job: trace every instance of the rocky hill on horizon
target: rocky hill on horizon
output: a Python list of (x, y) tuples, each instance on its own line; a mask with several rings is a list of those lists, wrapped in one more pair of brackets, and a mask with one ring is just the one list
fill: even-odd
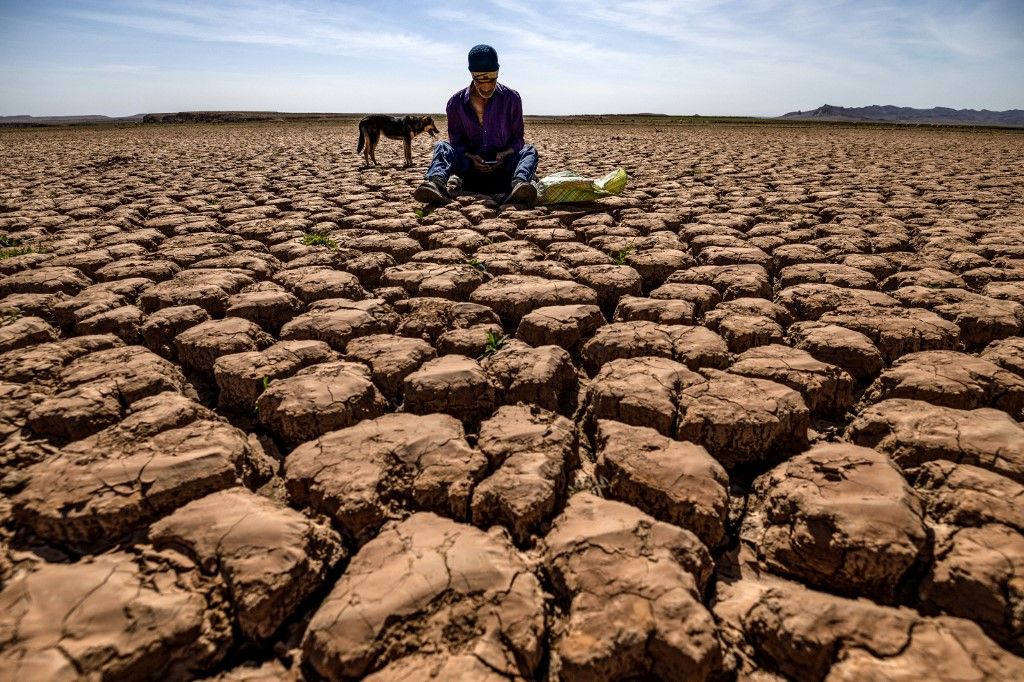
[(1024, 110), (1018, 109), (998, 111), (936, 107), (925, 109), (887, 105), (875, 105), (860, 107), (845, 107), (826, 104), (811, 111), (800, 111), (790, 112), (778, 118), (785, 119), (792, 119), (851, 122), (858, 121), (906, 123), (911, 124), (966, 125), (1024, 126)]

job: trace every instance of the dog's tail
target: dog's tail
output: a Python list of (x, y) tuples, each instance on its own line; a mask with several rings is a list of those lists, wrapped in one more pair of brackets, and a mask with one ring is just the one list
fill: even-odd
[(366, 134), (362, 124), (359, 124), (359, 137), (357, 147), (357, 152), (362, 152), (364, 145), (364, 138)]

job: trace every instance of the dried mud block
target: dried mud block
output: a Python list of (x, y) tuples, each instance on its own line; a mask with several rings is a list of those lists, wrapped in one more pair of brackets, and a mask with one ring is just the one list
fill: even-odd
[(487, 350), (488, 340), (496, 337), (500, 338), (504, 336), (502, 328), (497, 324), (490, 324), (445, 331), (437, 340), (437, 351), (439, 355), (461, 355), (469, 357), (481, 357)]
[(705, 327), (678, 325), (662, 325), (645, 321), (630, 322), (614, 323), (601, 327), (592, 339), (585, 344), (582, 351), (584, 365), (590, 374), (596, 372), (603, 365), (612, 360), (649, 356), (671, 358), (683, 363), (692, 369), (703, 367), (725, 368), (730, 358), (727, 345), (721, 337)]
[(798, 449), (806, 444), (810, 413), (799, 393), (781, 384), (759, 379), (743, 377), (716, 370), (702, 370), (707, 380), (683, 388), (679, 398), (680, 415), (675, 437), (702, 445), (724, 466), (729, 469), (770, 459), (781, 452)]
[(724, 300), (746, 297), (763, 298), (771, 298), (772, 290), (768, 272), (763, 266), (754, 264), (740, 264), (738, 265), (702, 265), (676, 272), (667, 279), (666, 283), (695, 284), (702, 284), (714, 287), (721, 295)]
[(85, 454), (71, 453), (34, 465), (26, 471), (26, 486), (13, 499), (14, 516), (18, 523), (31, 529), (42, 538), (60, 543), (85, 548), (112, 543), (125, 534), (194, 499), (235, 484), (239, 474), (245, 470), (250, 451), (246, 437), (241, 431), (220, 422), (199, 420), (182, 427), (164, 431), (146, 440), (125, 442), (115, 451), (102, 450)]
[(979, 527), (988, 524), (1000, 524), (1024, 532), (1024, 485), (990, 471), (968, 464), (958, 464), (943, 460), (935, 460), (921, 465), (914, 474), (914, 485), (925, 504), (928, 515), (939, 523), (962, 527)]
[(867, 408), (848, 427), (847, 436), (852, 442), (886, 452), (905, 470), (933, 460), (944, 460), (977, 466), (1005, 476), (1019, 483), (1024, 483), (1024, 427), (1004, 412), (987, 408), (960, 410), (914, 400), (893, 399), (880, 402)]
[(215, 317), (223, 316), (229, 296), (254, 283), (252, 277), (246, 272), (241, 270), (194, 268), (179, 272), (173, 278), (149, 287), (139, 295), (139, 306), (145, 311), (150, 313), (163, 308), (184, 305), (199, 305)]
[(33, 316), (28, 316), (17, 319), (0, 327), (0, 353), (5, 353), (9, 351), (49, 342), (56, 341), (60, 332), (44, 320)]
[(935, 562), (921, 584), (920, 598), (923, 609), (971, 619), (979, 624), (989, 636), (1019, 654), (1024, 650), (1024, 561), (1024, 539), (1019, 530), (998, 524), (989, 524), (979, 527), (957, 528), (943, 525), (936, 532)]
[(906, 482), (897, 466), (884, 454), (871, 449), (847, 444), (821, 444), (783, 463), (754, 481), (751, 505), (741, 530), (741, 537), (754, 548), (760, 564), (772, 573), (799, 579), (808, 584), (851, 596), (866, 596), (886, 604), (898, 600), (902, 580), (925, 550), (928, 541), (922, 502)]
[(394, 333), (401, 336), (424, 339), (434, 344), (446, 331), (489, 325), (500, 326), (501, 322), (496, 313), (488, 307), (472, 303), (455, 302), (440, 298), (411, 298), (396, 302), (395, 310), (403, 316)]
[(271, 382), (255, 402), (261, 423), (288, 447), (294, 447), (330, 431), (348, 427), (362, 420), (378, 417), (386, 411), (387, 403), (372, 382), (370, 370), (361, 363), (338, 361), (312, 365), (298, 371), (294, 376)]
[(884, 358), (869, 337), (861, 333), (841, 326), (815, 322), (797, 322), (789, 328), (789, 339), (795, 348), (805, 351), (818, 360), (840, 367), (861, 383), (878, 376), (884, 367)]
[(822, 264), (826, 262), (826, 256), (823, 251), (814, 245), (801, 243), (788, 243), (779, 246), (772, 250), (772, 256), (776, 265), (781, 271), (790, 266), (805, 264)]
[(450, 355), (440, 357), (426, 362), (418, 369), (405, 377), (403, 384), (405, 410), (415, 414), (443, 413), (453, 415), (468, 423), (476, 422), (490, 414), (495, 406), (498, 387), (477, 361), (463, 356)]
[(277, 334), (283, 325), (305, 309), (302, 302), (292, 294), (285, 291), (265, 290), (243, 291), (228, 298), (225, 314), (230, 317), (236, 317), (248, 320), (258, 325), (265, 331), (271, 334)]
[(69, 299), (69, 295), (62, 292), (44, 293), (12, 294), (0, 298), (0, 310), (15, 309), (27, 316), (34, 316), (44, 319), (54, 320), (54, 310), (60, 303)]
[(1004, 369), (1009, 371), (1024, 379), (1024, 337), (1017, 337), (992, 342), (981, 352), (980, 357), (999, 366)]
[(695, 316), (693, 304), (687, 301), (623, 296), (614, 310), (612, 322), (648, 321), (668, 325), (693, 325)]
[(119, 337), (128, 344), (133, 344), (142, 342), (141, 329), (145, 316), (141, 310), (135, 306), (129, 305), (120, 307), (85, 318), (77, 323), (74, 330), (76, 335), (85, 335), (109, 333)]
[(675, 436), (679, 414), (678, 407), (679, 393), (683, 388), (701, 383), (705, 379), (682, 364), (666, 358), (645, 357), (630, 359), (614, 360), (604, 365), (588, 386), (587, 393), (587, 419), (592, 424), (601, 419), (608, 419), (632, 425), (650, 427), (665, 436)]
[(596, 474), (606, 481), (602, 490), (608, 497), (631, 504), (657, 519), (690, 530), (707, 546), (716, 547), (724, 540), (727, 516), (729, 479), (723, 467), (702, 447), (693, 443), (670, 440), (651, 428), (632, 426), (609, 420), (600, 420), (596, 432), (597, 453)]
[(873, 290), (877, 288), (877, 281), (874, 275), (858, 268), (845, 265), (821, 263), (790, 265), (779, 272), (779, 288), (786, 288), (803, 284), (827, 284), (850, 289), (864, 289)]
[(692, 307), (694, 319), (701, 318), (709, 311), (716, 307), (722, 300), (721, 294), (712, 286), (704, 284), (666, 283), (650, 292), (650, 298), (660, 300), (677, 301), (689, 303)]
[(975, 356), (949, 351), (927, 351), (905, 355), (881, 374), (865, 393), (864, 400), (870, 403), (895, 398), (925, 401), (936, 405), (964, 409), (991, 407), (1001, 410), (1020, 420), (1024, 414), (1024, 379), (988, 361)]
[(480, 364), (497, 388), (497, 402), (507, 404), (523, 403), (535, 405), (554, 412), (570, 413), (573, 407), (572, 400), (577, 390), (577, 372), (567, 351), (557, 346), (551, 345), (534, 348), (520, 341), (512, 340), (497, 351), (481, 360)]
[(275, 659), (260, 664), (253, 662), (247, 662), (212, 677), (204, 678), (207, 682), (300, 682), (304, 679), (296, 668), (286, 668), (282, 662)]
[(5, 645), (0, 653), (0, 678), (32, 680), (190, 678), (212, 666), (226, 654), (232, 638), (224, 601), (213, 584), (193, 570), (185, 558), (170, 552), (143, 558), (120, 552), (86, 558), (75, 564), (46, 564), (13, 580), (0, 594), (0, 634)]
[(479, 483), (473, 491), (472, 508), (473, 523), (484, 527), (500, 523), (508, 530), (517, 543), (526, 544), (532, 534), (540, 531), (543, 523), (553, 516), (565, 492), (570, 470), (578, 463), (576, 426), (567, 419), (535, 406), (516, 405), (499, 408), (492, 417), (481, 424), (477, 446), (487, 458), (494, 473)]
[(552, 579), (556, 598), (567, 607), (568, 617), (553, 645), (554, 668), (563, 680), (602, 680), (638, 677), (679, 680), (705, 680), (720, 668), (720, 652), (714, 620), (699, 599), (714, 567), (707, 549), (693, 533), (656, 520), (631, 506), (582, 493), (572, 497), (543, 542), (544, 559)]
[(960, 330), (961, 339), (969, 348), (979, 348), (993, 341), (1018, 335), (1024, 327), (1024, 305), (1013, 301), (999, 300), (960, 289), (932, 289), (924, 287), (914, 286), (895, 290), (892, 295), (909, 307), (925, 308), (956, 324)]
[(328, 526), (310, 520), (300, 513), (239, 487), (221, 491), (193, 501), (152, 525), (149, 532), (150, 541), (158, 548), (166, 547), (185, 552), (208, 574), (218, 574), (225, 583), (242, 631), (249, 638), (262, 639), (272, 635), (306, 597), (321, 586), (333, 566), (344, 557), (339, 535)]
[(1001, 281), (999, 282), (991, 282), (983, 286), (981, 293), (986, 296), (997, 299), (1014, 301), (1024, 305), (1024, 281)]
[(669, 276), (678, 270), (692, 267), (695, 263), (689, 253), (683, 250), (667, 248), (654, 248), (628, 254), (625, 263), (635, 269), (641, 276), (645, 290), (649, 290), (662, 285)]
[(61, 372), (58, 387), (64, 389), (38, 403), (30, 412), (26, 423), (35, 433), (59, 440), (76, 440), (90, 435), (119, 420), (126, 409), (135, 401), (167, 391), (171, 391), (195, 397), (194, 391), (177, 367), (139, 345), (101, 350), (82, 356), (68, 364)]
[(578, 352), (583, 343), (591, 337), (606, 321), (597, 305), (565, 305), (538, 308), (523, 316), (516, 332), (517, 338), (533, 346), (556, 345), (572, 353)]
[(727, 310), (716, 309), (706, 315), (704, 321), (705, 325), (724, 339), (730, 351), (734, 353), (742, 353), (756, 347), (782, 343), (784, 334), (783, 328), (774, 320), (764, 315), (750, 315)]
[(73, 295), (93, 283), (77, 268), (63, 267), (39, 267), (9, 275), (0, 279), (0, 296), (7, 296), (13, 294), (44, 294), (61, 293)]
[(381, 286), (385, 271), (396, 264), (396, 259), (387, 253), (372, 252), (353, 257), (345, 262), (344, 269), (357, 277), (364, 288), (371, 289)]
[(191, 398), (176, 392), (163, 392), (137, 401), (126, 408), (126, 415), (118, 422), (89, 436), (65, 445), (60, 449), (61, 453), (85, 459), (96, 459), (107, 455), (130, 451), (138, 444), (165, 431), (186, 426), (200, 420), (215, 422), (221, 421), (220, 417)]
[[(758, 247), (737, 245), (733, 246), (718, 246), (712, 245), (700, 249), (698, 260), (704, 265), (722, 266), (737, 265), (756, 265), (771, 271), (773, 262), (771, 256)], [(694, 240), (691, 244), (691, 248), (695, 247)]]
[(934, 680), (944, 682), (969, 679), (990, 680), (1010, 680), (1024, 677), (1024, 662), (996, 645), (971, 621), (948, 617), (925, 618), (912, 609), (881, 606), (862, 599), (854, 600), (826, 594), (784, 581), (758, 582), (743, 580), (733, 583), (720, 583), (714, 611), (721, 625), (722, 637), (742, 663), (739, 673), (750, 675), (768, 667), (791, 679), (840, 681), (869, 680)]
[(879, 292), (857, 289), (849, 289), (827, 284), (802, 284), (780, 290), (774, 301), (788, 309), (795, 320), (806, 321), (816, 321), (824, 315), (846, 306), (855, 306), (866, 315), (872, 312), (874, 308), (900, 306), (899, 302), (890, 295)]
[(493, 279), (477, 288), (470, 297), (471, 302), (488, 306), (498, 314), (504, 324), (511, 328), (516, 327), (525, 315), (539, 308), (550, 306), (567, 305), (596, 305), (598, 301), (597, 293), (589, 287), (572, 281), (546, 279), (542, 277), (523, 275), (503, 275)]
[(384, 530), (354, 556), (347, 569), (311, 620), (302, 643), (305, 662), (326, 679), (352, 679), (376, 672), (372, 679), (428, 679), (442, 670), (444, 679), (535, 679), (541, 662), (545, 625), (542, 589), (526, 563), (507, 540), (429, 513), (419, 513)]
[(432, 234), (428, 238), (428, 245), (430, 249), (447, 248), (454, 248), (462, 250), (468, 253), (472, 253), (478, 248), (487, 244), (487, 239), (475, 230), (466, 228), (443, 230)]
[(642, 280), (638, 272), (631, 267), (624, 265), (606, 264), (602, 265), (586, 265), (574, 268), (571, 272), (574, 278), (580, 283), (588, 286), (596, 292), (598, 299), (598, 305), (609, 315), (613, 312), (620, 298), (624, 296), (639, 296), (642, 292)]
[(903, 287), (916, 286), (935, 288), (966, 288), (966, 284), (960, 276), (948, 271), (935, 268), (923, 268), (919, 269), (896, 272), (883, 280), (880, 287), (883, 291), (892, 291)]
[(159, 259), (148, 257), (128, 257), (119, 259), (100, 268), (96, 272), (96, 277), (99, 281), (108, 282), (118, 280), (142, 277), (157, 282), (169, 280), (182, 270), (180, 266), (169, 260)]
[(955, 350), (960, 341), (959, 328), (954, 324), (925, 309), (875, 306), (846, 306), (821, 316), (818, 321), (827, 324), (835, 324), (861, 333), (872, 339), (888, 364), (908, 353), (933, 350)]
[(424, 340), (384, 334), (378, 334), (354, 339), (347, 344), (346, 360), (361, 362), (369, 366), (373, 382), (391, 403), (398, 404), (402, 401), (403, 384), (405, 377), (418, 369), (423, 363), (436, 357), (436, 351)]
[(100, 350), (124, 346), (123, 341), (112, 335), (95, 335), (60, 340), (13, 350), (0, 354), (0, 379), (16, 383), (34, 383), (49, 386), (57, 381), (63, 367), (81, 356)]
[(258, 398), (271, 381), (287, 378), (307, 366), (336, 359), (336, 355), (326, 343), (318, 341), (280, 341), (261, 351), (252, 351), (221, 356), (214, 362), (213, 371), (219, 390), (219, 406), (224, 409), (252, 410)]
[(219, 357), (236, 353), (265, 349), (274, 343), (274, 339), (252, 322), (239, 318), (225, 318), (218, 320), (211, 320), (192, 327), (174, 337), (174, 342), (178, 358), (182, 365), (189, 369), (205, 374), (212, 373), (214, 364)]
[(307, 304), (326, 299), (339, 299), (360, 300), (367, 297), (367, 293), (355, 275), (327, 267), (309, 266), (282, 270), (274, 276), (274, 281), (281, 285), (300, 300)]
[(781, 327), (787, 327), (794, 321), (789, 311), (781, 305), (763, 298), (740, 297), (719, 303), (704, 316), (704, 324), (713, 323), (719, 319), (733, 315), (756, 316), (770, 319)]
[(407, 263), (387, 268), (383, 273), (382, 284), (386, 286), (399, 286), (406, 290), (410, 296), (435, 297), (458, 301), (466, 301), (477, 287), (484, 283), (486, 276), (473, 266), (464, 263), (444, 265), (429, 263)]
[(727, 371), (744, 376), (768, 380), (785, 385), (800, 392), (811, 414), (841, 416), (852, 405), (854, 398), (854, 382), (851, 376), (839, 367), (821, 362), (805, 351), (778, 344), (772, 344), (749, 350), (738, 356)]
[(612, 261), (608, 254), (590, 246), (574, 241), (572, 242), (560, 242), (550, 245), (547, 249), (547, 257), (560, 262), (570, 268), (576, 268), (584, 266), (611, 265)]
[(284, 470), (287, 489), (292, 503), (310, 507), (333, 518), (346, 536), (360, 544), (372, 538), (383, 523), (405, 509), (434, 511), (461, 520), (467, 519), (473, 486), (483, 477), (487, 466), (486, 458), (467, 444), (461, 424), (453, 417), (437, 414), (422, 416), (406, 414), (389, 414), (332, 432), (296, 448), (286, 459)]
[(194, 305), (164, 308), (148, 316), (139, 328), (145, 346), (162, 357), (172, 360), (177, 360), (177, 350), (174, 344), (174, 340), (177, 335), (194, 326), (210, 320), (210, 316), (204, 309)]
[(310, 306), (308, 312), (293, 319), (282, 326), (280, 336), (283, 340), (317, 340), (327, 342), (335, 351), (344, 352), (349, 341), (358, 337), (393, 332), (400, 319), (392, 307), (380, 299), (371, 299), (359, 301), (352, 301), (344, 299), (328, 299), (316, 302)]

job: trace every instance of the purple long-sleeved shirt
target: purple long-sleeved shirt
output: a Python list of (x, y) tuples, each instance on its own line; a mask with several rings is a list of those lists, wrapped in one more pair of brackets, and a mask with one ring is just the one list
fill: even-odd
[(449, 100), (446, 107), (449, 141), (459, 152), (476, 154), (486, 159), (493, 159), (495, 154), (510, 147), (517, 153), (524, 145), (524, 129), (521, 98), (517, 91), (498, 83), (494, 94), (486, 105), (483, 126), (479, 123), (470, 101), (471, 85), (456, 93)]

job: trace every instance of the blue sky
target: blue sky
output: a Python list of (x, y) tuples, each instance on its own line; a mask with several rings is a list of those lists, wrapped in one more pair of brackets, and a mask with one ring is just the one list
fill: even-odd
[(941, 2), (810, 1), (612, 0), (456, 0), (452, 2), (371, 2), (312, 0), (184, 1), (0, 0), (0, 115), (125, 114), (202, 109), (359, 112), (441, 112), (449, 95), (468, 81), (465, 63), (467, 49), (478, 42), (493, 44), (500, 54), (501, 80), (522, 93), (527, 114), (608, 113), (638, 112), (775, 115), (828, 103), (849, 106), (873, 104), (1003, 109), (1024, 107), (1024, 0)]

